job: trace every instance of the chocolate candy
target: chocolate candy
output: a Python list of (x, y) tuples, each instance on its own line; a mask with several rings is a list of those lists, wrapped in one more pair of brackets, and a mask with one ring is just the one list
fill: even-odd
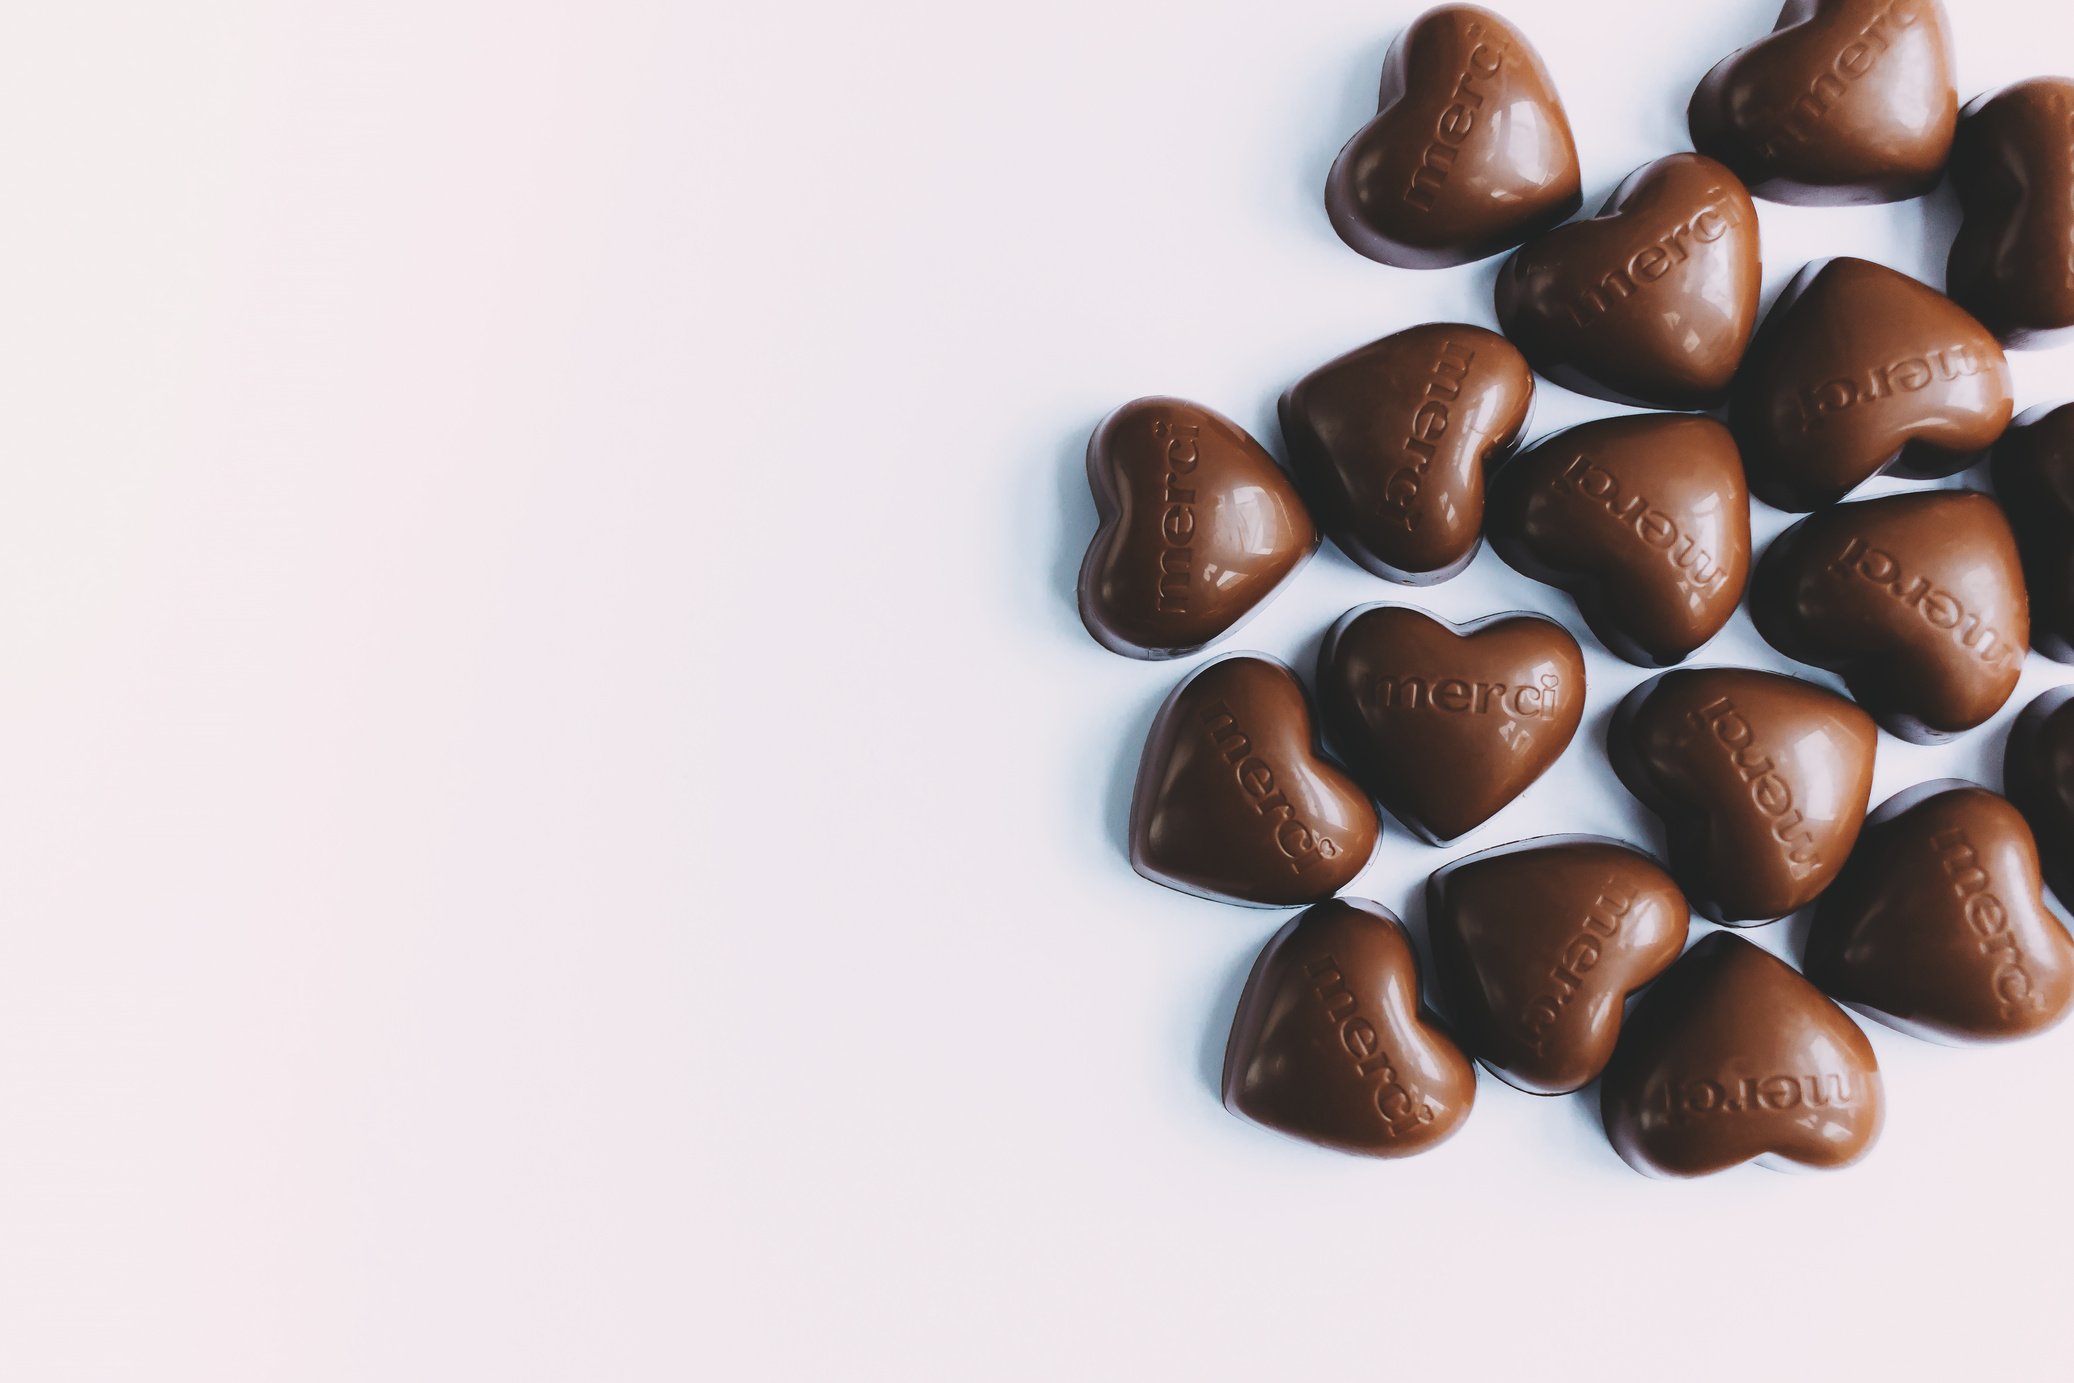
[(1096, 639), (1115, 652), (1142, 658), (1170, 658), (1192, 653), (1231, 632), (1301, 568), (1318, 547), (1319, 538), (1291, 480), (1260, 445), (1234, 422), (1200, 405), (1173, 398), (1144, 398), (1122, 406), (1103, 420), (1090, 439), (1086, 465), (1100, 520), (1081, 567), (1077, 593), (1083, 622)]
[(1378, 904), (1362, 899), (1337, 899), (1312, 907), (1283, 927), (1266, 945), (1242, 994), (1227, 1048), (1223, 1078), (1224, 1104), (1234, 1114), (1270, 1129), (1341, 1151), (1379, 1157), (1405, 1157), (1429, 1150), (1453, 1134), (1471, 1112), (1476, 1085), (1473, 1065), (1420, 1006), (1416, 956), (1399, 919)]
[(1832, 503), (1889, 466), (1920, 476), (1948, 475), (1964, 467), (1999, 436), (2012, 415), (2011, 377), (2005, 354), (1990, 332), (1956, 304), (1916, 280), (1866, 260), (1838, 258), (1808, 264), (1780, 296), (1759, 331), (1731, 393), (1730, 418), (1753, 492), (1777, 508), (1806, 512)]
[(1571, 130), (1549, 73), (1525, 37), (1498, 14), (1472, 5), (1442, 5), (1420, 15), (1391, 46), (1383, 67), (1378, 114), (1343, 147), (1328, 178), (1324, 200), (1333, 225), (1345, 243), (1369, 258), (1400, 267), (1438, 268), (1489, 257), (1572, 215), (1581, 204), (1579, 163)]
[(1998, 496), (2016, 534), (2030, 599), (2033, 646), (2045, 655), (2063, 663), (2074, 663), (2074, 404), (2028, 410), (2002, 437), (1991, 451), (1991, 472)]
[(1768, 672), (1737, 668), (1705, 668), (1666, 672), (1638, 686), (1618, 707), (1609, 737), (1609, 756), (1620, 780), (1665, 823), (1674, 873), (1699, 911), (1717, 921), (1742, 924), (1778, 919), (1813, 901), (1841, 870), (1862, 826), (1869, 801), (1877, 733), (1873, 720), (1850, 701), (1810, 683)]
[(1705, 76), (1691, 98), (1688, 115), (1694, 147), (1734, 168), (1756, 195), (1773, 201), (1811, 205), (1839, 205), (1897, 201), (1925, 193), (1937, 182), (1952, 146), (1957, 111), (1949, 21), (1937, 0), (1787, 0), (1772, 33), (1726, 58)]
[(1155, 719), (1140, 765), (1129, 823), (1132, 866), (1158, 883), (1206, 897), (1255, 906), (1292, 906), (1328, 899), (1366, 867), (1379, 839), (1380, 824), (1369, 798), (1351, 779), (1315, 753), (1310, 713), (1303, 687), (1286, 665), (1259, 655), (1245, 654), (1216, 659), (1193, 672), (1170, 695)]
[(1642, 166), (1619, 185), (1596, 217), (1547, 230), (1515, 253), (1502, 270), (1495, 289), (1496, 314), (1504, 330), (1541, 374), (1573, 390), (1626, 403), (1684, 409), (1721, 404), (1757, 323), (1760, 281), (1758, 221), (1749, 194), (1726, 166), (1700, 155), (1681, 152)]
[(1945, 780), (1920, 785), (1889, 800), (1871, 817), (1844, 873), (1818, 904), (1804, 962), (1807, 976), (1834, 998), (1894, 1028), (1930, 1040), (1956, 1044), (2004, 1041), (2034, 1035), (2062, 1021), (2074, 999), (2074, 941), (2044, 903), (2038, 849), (2021, 813), (2002, 796), (1963, 781)]
[(1601, 1088), (1601, 1110), (1608, 1138), (1622, 1158), (1638, 1171), (1661, 1177), (1700, 1177), (1750, 1161), (1779, 1170), (1841, 1168), (1861, 1159), (1876, 1142), (1884, 1117), (1884, 1091), (1872, 1045), (1847, 1015), (1789, 965), (1732, 933), (1716, 932), (1699, 942), (1645, 994), (1628, 1021)]
[(1687, 938), (1690, 914), (1679, 887), (1654, 860), (1616, 841), (1586, 836), (1558, 836), (1525, 841), (1467, 857), (1434, 872), (1427, 887), (1436, 976), (1446, 1005), (1471, 1053), (1508, 1083), (1536, 1094), (1559, 1094), (1581, 1088), (1599, 1075), (1614, 1052), (1627, 998), (1677, 960)]
[(1854, 697), (1892, 733), (1917, 743), (1934, 743), (1981, 724), (1997, 713), (2015, 690), (2028, 649), (2029, 607), (2015, 538), (2000, 507), (1985, 495), (1962, 491), (1933, 491), (1891, 495), (1837, 506), (1803, 520), (1774, 541), (1757, 568), (1752, 587), (1752, 618), (1763, 637), (1787, 656), (1840, 674)]
[(1947, 291), (2011, 347), (2038, 347), (2060, 343), (2074, 333), (2074, 78), (2048, 77), (2019, 82), (1969, 103), (1961, 117), (1950, 172), (1964, 215), (1947, 266)]
[(1361, 348), (1316, 369), (1284, 393), (1279, 414), (1296, 473), (1337, 544), (1360, 565), (1388, 580), (1421, 586), (1450, 578), (1467, 566), (1481, 545), (1486, 467), (1513, 448), (1528, 423), (1534, 396), (1533, 374), (1518, 350), (1504, 338), (1477, 326), (1442, 323), (1414, 327)]
[(1593, 421), (1548, 437), (1501, 466), (1491, 481), (1489, 537), (1496, 552), (1517, 571), (1570, 592), (1597, 637), (1618, 656), (1647, 667), (1678, 663), (1710, 639), (1732, 617), (1746, 584), (1750, 557), (1749, 509), (1738, 452), (1728, 429), (1706, 417), (1646, 414)]
[(2016, 720), (2005, 753), (2005, 789), (2010, 800), (2022, 811), (2033, 831), (2041, 852), (2045, 877), (2064, 905), (2074, 910), (2074, 685), (2047, 691), (2032, 702)]

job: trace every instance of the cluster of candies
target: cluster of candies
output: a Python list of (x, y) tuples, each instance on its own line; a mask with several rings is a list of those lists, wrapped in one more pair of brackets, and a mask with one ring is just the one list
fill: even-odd
[[(2074, 906), (2074, 687), (2047, 694), (2018, 720), (2002, 795), (1959, 781), (1920, 784), (1867, 816), (1877, 729), (1928, 743), (1979, 727), (2009, 701), (2029, 650), (2074, 663), (2074, 403), (2015, 421), (2005, 350), (2074, 334), (2074, 79), (2026, 80), (1957, 109), (1948, 18), (1936, 0), (1790, 0), (1776, 30), (1713, 68), (1689, 105), (1696, 148), (1640, 167), (1585, 221), (1575, 144), (1549, 74), (1525, 36), (1487, 9), (1447, 4), (1418, 18), (1388, 52), (1379, 113), (1339, 154), (1325, 193), (1333, 225), (1352, 248), (1391, 266), (1434, 269), (1513, 250), (1495, 289), (1500, 333), (1454, 322), (1413, 327), (1323, 365), (1286, 391), (1279, 412), (1296, 479), (1228, 418), (1182, 399), (1140, 399), (1108, 416), (1091, 438), (1087, 463), (1101, 518), (1078, 585), (1084, 623), (1107, 648), (1146, 659), (1187, 655), (1225, 636), (1317, 550), (1316, 514), (1348, 556), (1390, 582), (1430, 585), (1461, 572), (1487, 535), (1505, 563), (1574, 597), (1591, 631), (1622, 659), (1658, 669), (1614, 714), (1608, 749), (1616, 775), (1665, 824), (1669, 867), (1619, 841), (1573, 836), (1532, 839), (1451, 863), (1429, 881), (1432, 958), (1451, 1029), (1422, 1008), (1416, 956), (1398, 919), (1372, 902), (1334, 897), (1368, 863), (1381, 831), (1376, 803), (1430, 843), (1459, 838), (1518, 796), (1565, 751), (1583, 716), (1586, 670), (1577, 640), (1550, 618), (1515, 611), (1457, 627), (1407, 605), (1365, 605), (1333, 626), (1316, 669), (1322, 753), (1304, 685), (1276, 660), (1235, 654), (1196, 669), (1159, 711), (1140, 767), (1129, 827), (1132, 864), (1155, 882), (1236, 904), (1309, 907), (1268, 943), (1245, 988), (1226, 1054), (1225, 1101), (1241, 1117), (1346, 1152), (1399, 1157), (1432, 1148), (1462, 1125), (1474, 1097), (1473, 1057), (1522, 1090), (1571, 1093), (1600, 1078), (1607, 1135), (1637, 1170), (1689, 1177), (1744, 1163), (1828, 1169), (1858, 1160), (1878, 1137), (1884, 1096), (1872, 1047), (1834, 1000), (1925, 1039), (1992, 1043), (2042, 1032), (2074, 1007), (2074, 944), (2042, 897), (2046, 879)], [(1943, 293), (1880, 265), (1845, 257), (1807, 265), (1760, 324), (1757, 197), (1806, 204), (1878, 203), (1923, 194), (1949, 171), (1964, 207)], [(1841, 676), (1851, 699), (1797, 678), (1737, 667), (1676, 668), (1723, 628), (1748, 589), (1757, 630), (1785, 656)], [(1538, 374), (1582, 393), (1665, 411), (1589, 422), (1521, 448)], [(1691, 909), (1731, 927), (1770, 921), (1815, 906), (1803, 973), (1726, 930), (1685, 951)], [(1987, 455), (1999, 497), (1943, 488), (1837, 503), (1880, 472), (1949, 476)], [(1751, 562), (1749, 494), (1805, 517)]]

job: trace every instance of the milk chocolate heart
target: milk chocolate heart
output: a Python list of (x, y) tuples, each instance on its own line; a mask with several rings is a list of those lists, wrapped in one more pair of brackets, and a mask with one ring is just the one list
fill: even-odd
[(1747, 580), (1750, 552), (1749, 508), (1738, 451), (1728, 430), (1710, 418), (1676, 415), (1606, 418), (1557, 433), (1503, 464), (1492, 478), (1488, 526), (1491, 545), (1517, 571), (1570, 592), (1596, 636), (1619, 657), (1646, 666), (1676, 664), (1712, 638), (1735, 612)]
[(1996, 444), (1991, 454), (1991, 472), (1997, 494), (2016, 534), (2030, 597), (2033, 645), (2043, 654), (2062, 663), (2074, 663), (2074, 404), (2026, 411)]
[(1458, 1130), (1474, 1104), (1475, 1076), (1473, 1064), (1420, 1007), (1416, 956), (1399, 919), (1376, 903), (1358, 899), (1337, 899), (1312, 907), (1283, 927), (1264, 948), (1242, 994), (1227, 1048), (1223, 1078), (1224, 1103), (1233, 1114), (1275, 1131), (1341, 1151), (1379, 1157), (1406, 1157), (1431, 1149)]
[(1862, 259), (1838, 258), (1808, 264), (1784, 291), (1764, 321), (1732, 390), (1729, 416), (1754, 493), (1777, 508), (1806, 512), (1832, 503), (1889, 466), (1920, 476), (1947, 475), (1963, 468), (2000, 435), (2012, 413), (2011, 375), (2005, 355), (1989, 331), (1956, 304), (1914, 279)]
[(1537, 1094), (1560, 1094), (1581, 1088), (1599, 1075), (1614, 1052), (1627, 998), (1677, 959), (1688, 936), (1689, 914), (1685, 898), (1669, 875), (1652, 859), (1616, 841), (1583, 835), (1528, 840), (1458, 860), (1433, 874), (1428, 884), (1429, 918), (1439, 988), (1470, 1052), (1507, 1083)]
[(2074, 686), (2054, 688), (2035, 699), (2015, 721), (2005, 755), (2005, 789), (2009, 798), (2025, 815), (2041, 850), (2045, 878), (2065, 906), (2074, 911)]
[(1745, 188), (1725, 166), (1699, 154), (1680, 153), (1646, 164), (1621, 183), (1596, 217), (1547, 230), (1514, 254), (1498, 277), (1494, 301), (1501, 326), (1543, 376), (1579, 392), (1627, 403), (1678, 409), (1711, 407), (1721, 403), (1756, 326), (1761, 278), (1757, 213)]
[(1937, 0), (1787, 0), (1772, 33), (1718, 63), (1697, 87), (1687, 111), (1694, 147), (1735, 169), (1756, 195), (1773, 201), (1811, 205), (1840, 205), (1898, 201), (1926, 192), (1937, 182), (1951, 150), (1957, 111), (1949, 21)]
[(1297, 474), (1335, 542), (1360, 565), (1388, 580), (1423, 586), (1453, 577), (1469, 564), (1482, 542), (1486, 468), (1512, 448), (1526, 427), (1534, 396), (1533, 374), (1518, 350), (1501, 336), (1479, 327), (1444, 323), (1414, 327), (1363, 347), (1316, 369), (1285, 392), (1280, 403), (1281, 424)]
[(1999, 795), (1963, 781), (1945, 780), (1920, 785), (1886, 802), (1870, 819), (1845, 872), (1818, 905), (1805, 956), (1805, 973), (1830, 996), (1902, 1032), (1954, 1045), (2016, 1039), (2040, 1033), (2062, 1021), (2074, 999), (2074, 941), (2044, 903), (2038, 848), (2019, 810)]
[(2062, 343), (2074, 334), (2074, 78), (2050, 77), (2019, 82), (1969, 103), (1961, 117), (1950, 173), (1964, 213), (1947, 265), (1947, 292), (2011, 347), (2032, 348)]
[(1384, 62), (1377, 115), (1343, 147), (1328, 177), (1324, 200), (1334, 228), (1347, 244), (1370, 259), (1406, 268), (1438, 268), (1489, 257), (1570, 216), (1581, 205), (1579, 165), (1572, 133), (1548, 72), (1527, 38), (1500, 16), (1475, 5), (1441, 5), (1417, 17), (1391, 47)]
[(1196, 670), (1175, 689), (1157, 715), (1141, 760), (1130, 817), (1131, 863), (1145, 878), (1206, 897), (1255, 906), (1292, 906), (1328, 899), (1366, 867), (1379, 839), (1380, 824), (1369, 798), (1348, 776), (1316, 755), (1305, 691), (1289, 668), (1264, 656), (1245, 654), (1218, 659)]
[(1774, 541), (1757, 568), (1752, 587), (1752, 616), (1758, 630), (1780, 653), (1841, 675), (1854, 697), (1890, 732), (1916, 743), (1934, 743), (1981, 724), (1998, 712), (2015, 690), (2028, 649), (2029, 609), (2016, 541), (1999, 505), (1983, 494), (1950, 490), (1897, 494), (1839, 505), (1799, 522)]
[(1699, 942), (1646, 993), (1630, 1017), (1601, 1089), (1602, 1116), (1609, 1139), (1620, 1156), (1639, 1172), (1658, 1177), (1699, 1177), (1752, 1161), (1777, 1170), (1828, 1170), (1851, 1165), (1872, 1149), (1884, 1119), (1884, 1091), (1873, 1048), (1855, 1022), (1789, 965), (1732, 933), (1716, 932)]
[(1443, 843), (1481, 825), (1539, 778), (1568, 746), (1581, 719), (1585, 696), (1585, 665), (1576, 640), (1555, 621), (1523, 612), (1495, 615), (1459, 627), (1409, 606), (1378, 604), (1352, 610), (1332, 627), (1321, 650), (1318, 676), (1320, 713), (1328, 738), (1362, 784), (1411, 830), (1430, 843)]
[(1159, 659), (1190, 654), (1230, 633), (1299, 570), (1318, 547), (1319, 538), (1291, 480), (1258, 443), (1234, 422), (1200, 405), (1173, 398), (1143, 398), (1120, 407), (1099, 425), (1088, 443), (1087, 469), (1100, 520), (1081, 567), (1077, 596), (1084, 625), (1106, 647), (1128, 656)]
[(1871, 718), (1845, 698), (1798, 679), (1755, 670), (1723, 667), (1671, 671), (1641, 684), (1619, 705), (1609, 737), (1609, 757), (1624, 785), (1665, 822), (1673, 871), (1698, 910), (1716, 921), (1745, 925), (1779, 918), (1812, 902), (1842, 869), (1864, 821), (1870, 795), (1877, 731)]

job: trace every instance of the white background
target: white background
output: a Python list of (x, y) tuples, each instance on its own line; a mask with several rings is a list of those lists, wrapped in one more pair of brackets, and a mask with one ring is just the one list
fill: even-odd
[[(1340, 245), (1319, 206), (1331, 156), (1370, 112), (1384, 49), (1418, 6), (1381, 2), (720, 5), (709, 0), (359, 0), (17, 5), (0, 43), (0, 1375), (55, 1380), (633, 1380), (699, 1378), (1965, 1377), (2063, 1368), (2074, 1028), (2007, 1051), (1946, 1051), (1874, 1028), (1892, 1107), (1882, 1145), (1850, 1173), (1652, 1183), (1612, 1155), (1589, 1097), (1540, 1101), (1486, 1079), (1464, 1132), (1431, 1157), (1389, 1165), (1339, 1157), (1241, 1125), (1212, 1088), (1239, 982), (1282, 915), (1188, 899), (1132, 875), (1121, 842), (1130, 779), (1153, 708), (1184, 671), (1105, 653), (1078, 626), (1070, 582), (1093, 522), (1080, 453), (1098, 416), (1131, 396), (1174, 391), (1227, 411), (1276, 446), (1275, 395), (1318, 362), (1432, 318), (1488, 322), (1493, 262), (1429, 274), (1384, 269)], [(1774, 1), (1509, 0), (1568, 100), (1592, 208), (1631, 167), (1687, 144), (1682, 109), (1703, 70), (1771, 25)], [(1396, 830), (1356, 890), (1422, 921), (1422, 880), (1451, 856), (1557, 828), (1661, 842), (1602, 762), (1605, 712), (1640, 677), (1589, 640), (1592, 710), (1572, 752), (1518, 804), (1445, 852)], [(1327, 549), (1241, 638), (1305, 667), (1330, 620), (1358, 601), (1411, 598), (1457, 620), (1507, 608), (1575, 611), (1485, 553), (1462, 579), (1420, 594), (1385, 586)], [(1760, 205), (1769, 292), (1809, 257), (1853, 252), (1939, 282), (1956, 211), (1946, 192), (1919, 203), (1829, 212)], [(2074, 63), (2074, 12), (2058, 0), (1955, 4), (1962, 95)], [(2034, 658), (2008, 714), (1944, 749), (1881, 740), (1877, 798), (1929, 775), (1998, 779), (2009, 715), (2068, 670)], [(2074, 396), (2074, 351), (2016, 357), (2020, 406)], [(1703, 658), (1782, 668), (1741, 616)], [(1541, 428), (1615, 411), (1545, 387)]]

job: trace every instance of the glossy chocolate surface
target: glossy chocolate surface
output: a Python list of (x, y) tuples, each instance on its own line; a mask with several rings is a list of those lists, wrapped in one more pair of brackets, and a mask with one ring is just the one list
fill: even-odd
[(1399, 919), (1379, 905), (1363, 899), (1337, 899), (1312, 907), (1283, 927), (1266, 945), (1243, 991), (1228, 1044), (1223, 1075), (1224, 1103), (1232, 1113), (1277, 1132), (1349, 1153), (1392, 1158), (1424, 1153), (1454, 1134), (1473, 1108), (1476, 1081), (1473, 1064), (1420, 1006), (1416, 955)]
[(2033, 646), (2046, 657), (2074, 664), (2074, 404), (2029, 410), (1997, 442), (1991, 454), (1991, 473), (1999, 500), (2017, 536), (2030, 600)]
[(1424, 585), (1448, 579), (1466, 567), (1482, 544), (1487, 468), (1513, 448), (1528, 423), (1534, 396), (1533, 376), (1525, 359), (1508, 340), (1481, 327), (1441, 323), (1418, 326), (1379, 340), (1319, 367), (1287, 390), (1279, 403), (1281, 423), (1295, 470), (1324, 527), (1348, 556), (1376, 575), (1399, 583)]
[(1473, 5), (1442, 5), (1419, 15), (1392, 45), (1383, 68), (1377, 115), (1341, 149), (1328, 178), (1324, 200), (1334, 228), (1347, 244), (1370, 259), (1406, 268), (1439, 268), (1481, 259), (1510, 248), (1574, 213), (1581, 203), (1579, 162), (1569, 124), (1547, 69), (1527, 39), (1500, 15)]
[(1682, 951), (1690, 928), (1687, 902), (1673, 879), (1653, 859), (1619, 842), (1592, 836), (1541, 837), (1468, 857), (1435, 872), (1428, 884), (1429, 923), (1439, 990), (1466, 1048), (1504, 1081), (1535, 1094), (1560, 1094), (1581, 1088), (1599, 1075), (1614, 1053), (1628, 996), (1658, 976)]
[(2074, 911), (2074, 687), (2059, 687), (2042, 694), (2027, 706), (2015, 723), (2005, 752), (2005, 794), (2021, 810), (2033, 831), (2041, 856), (2045, 878), (2064, 906)]
[(1234, 422), (1207, 408), (1177, 398), (1139, 398), (1110, 414), (1091, 435), (1086, 468), (1100, 519), (1081, 568), (1077, 596), (1083, 623), (1100, 643), (1127, 656), (1159, 659), (1190, 654), (1227, 635), (1292, 577), (1318, 548), (1318, 535), (1292, 481), (1263, 447)]
[(1142, 757), (1132, 804), (1129, 830), (1132, 865), (1142, 876), (1177, 889), (1219, 900), (1255, 906), (1294, 906), (1328, 899), (1366, 867), (1379, 839), (1380, 823), (1368, 796), (1349, 776), (1317, 755), (1308, 700), (1300, 682), (1285, 665), (1260, 655), (1239, 653), (1204, 664), (1177, 686), (1157, 715)]
[(1812, 206), (1898, 201), (1927, 191), (1937, 182), (1951, 149), (1957, 112), (1950, 25), (1938, 0), (1787, 0), (1773, 32), (1724, 59), (1701, 80), (1688, 107), (1693, 146), (1734, 168), (1758, 197)]
[(1572, 390), (1620, 402), (1679, 409), (1720, 405), (1757, 324), (1761, 275), (1757, 215), (1749, 194), (1726, 166), (1697, 154), (1681, 153), (1656, 160), (1630, 174), (1595, 217), (1553, 228), (1524, 245), (1503, 267), (1494, 292), (1500, 325), (1542, 375)]
[(1321, 651), (1318, 677), (1320, 714), (1330, 743), (1364, 787), (1416, 835), (1441, 844), (1482, 824), (1537, 780), (1568, 746), (1582, 718), (1586, 668), (1576, 639), (1551, 619), (1517, 611), (1457, 626), (1410, 606), (1379, 604), (1351, 610), (1330, 631)]
[(1709, 418), (1686, 415), (1641, 415), (1597, 420), (1552, 435), (1503, 464), (1492, 479), (1487, 533), (1495, 550), (1514, 569), (1571, 593), (1596, 636), (1619, 657), (1646, 666), (1677, 664), (1713, 637), (1733, 615), (1745, 588), (1750, 564), (1750, 515), (1742, 468), (1729, 430)]
[(2012, 347), (2031, 348), (2060, 344), (2074, 336), (2074, 77), (2044, 77), (2016, 83), (1969, 103), (1961, 118), (1950, 171), (1964, 217), (1947, 262), (1947, 292)]

